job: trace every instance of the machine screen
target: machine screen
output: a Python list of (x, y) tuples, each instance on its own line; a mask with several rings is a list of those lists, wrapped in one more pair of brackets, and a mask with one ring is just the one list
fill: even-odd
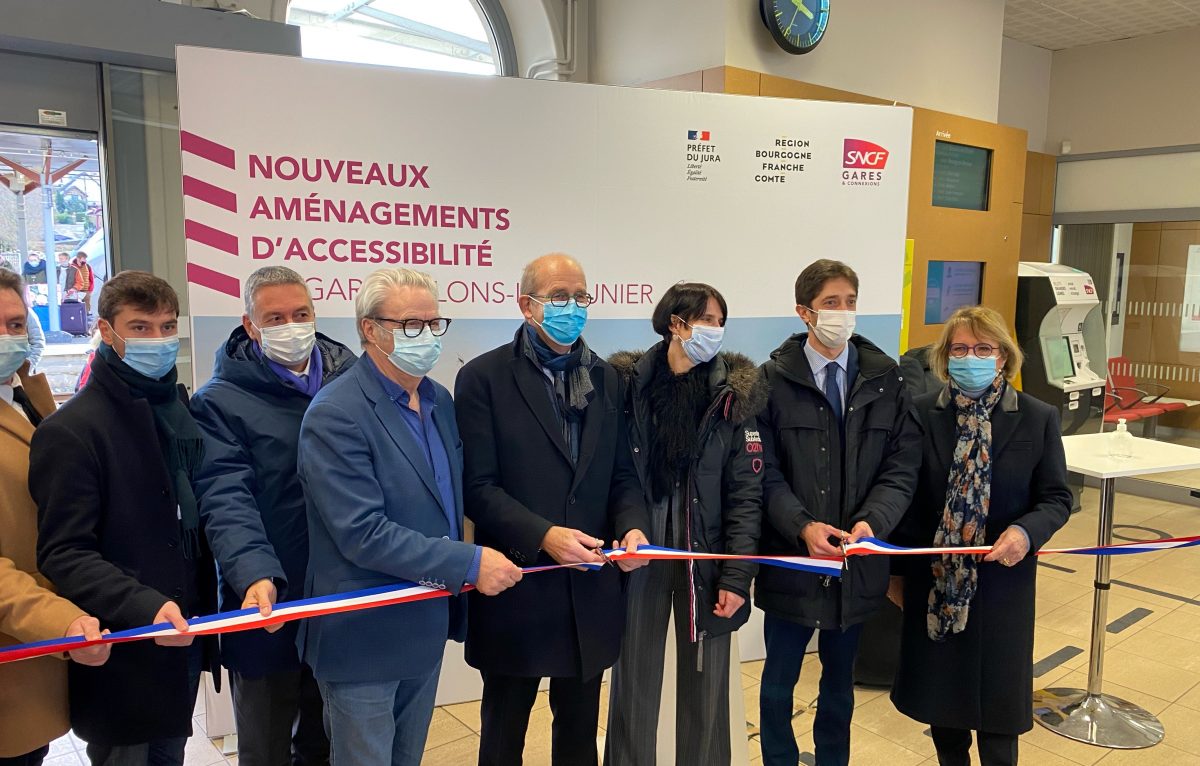
[(1066, 336), (1044, 340), (1048, 376), (1053, 380), (1059, 380), (1074, 376), (1076, 372), (1073, 360), (1069, 340)]
[(981, 303), (981, 295), (984, 263), (980, 262), (930, 261), (928, 265), (926, 289), (925, 324), (943, 324), (958, 309), (965, 306), (975, 306)]

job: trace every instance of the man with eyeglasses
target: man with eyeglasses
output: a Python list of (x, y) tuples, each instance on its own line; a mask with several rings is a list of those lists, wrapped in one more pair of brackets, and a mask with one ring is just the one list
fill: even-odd
[(449, 392), (427, 376), (440, 358), (442, 336), (451, 323), (439, 314), (437, 284), (426, 274), (402, 268), (377, 270), (365, 279), (356, 299), (357, 327), (364, 354), (351, 370), (320, 390), (306, 412), (300, 432), (298, 468), (307, 503), (310, 554), (304, 596), (314, 597), (410, 582), (455, 594), (392, 607), (331, 615), (303, 621), (297, 638), (302, 660), (311, 668), (323, 696), (332, 763), (359, 766), (419, 766), (433, 712), (436, 690), (446, 639), (464, 639), (465, 605), (458, 595), (466, 584), (492, 597), (521, 580), (521, 570), (498, 551), (463, 542), (462, 455), (454, 407)]
[[(624, 627), (625, 602), (620, 575), (600, 552), (610, 544), (633, 549), (646, 542), (647, 512), (628, 446), (620, 382), (613, 368), (593, 353), (581, 336), (593, 300), (581, 265), (565, 254), (551, 254), (534, 260), (523, 271), (519, 304), (524, 320), (511, 342), (472, 360), (458, 373), (455, 402), (465, 450), (466, 515), (476, 524), (476, 541), (494, 546), (523, 566), (562, 564), (599, 566), (599, 571), (566, 569), (542, 573), (492, 600), (471, 594), (466, 659), (482, 673), (484, 684), (479, 765), (514, 766), (521, 763), (530, 714), (542, 679), (549, 678), (550, 705), (553, 712), (552, 760), (555, 766), (597, 764), (596, 738), (602, 675), (617, 659)], [(621, 563), (627, 571), (637, 564)]]
[[(192, 398), (191, 411), (205, 437), (205, 453), (196, 484), (204, 527), (218, 565), (219, 609), (257, 608), (266, 617), (277, 601), (301, 597), (308, 560), (308, 535), (304, 496), (297, 473), (297, 447), (302, 419), (316, 392), (350, 369), (358, 358), (345, 346), (317, 332), (315, 309), (303, 276), (286, 266), (267, 266), (254, 271), (244, 283), (245, 315), (216, 353), (213, 376)], [(297, 622), (221, 636), (221, 660), (230, 673), (238, 738), (239, 762), (245, 766), (277, 766), (291, 763), (312, 766), (329, 763), (320, 694), (310, 668), (301, 663), (296, 648)]]

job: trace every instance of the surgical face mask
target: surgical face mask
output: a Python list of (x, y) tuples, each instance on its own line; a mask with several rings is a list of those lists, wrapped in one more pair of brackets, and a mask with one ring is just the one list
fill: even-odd
[(846, 344), (854, 332), (856, 324), (856, 312), (852, 311), (827, 309), (818, 311), (809, 308), (810, 312), (817, 313), (817, 321), (812, 327), (812, 332), (823, 345), (831, 349), (837, 349)]
[(692, 325), (684, 322), (692, 331), (691, 337), (685, 340), (681, 339), (682, 348), (690, 360), (695, 364), (700, 364), (710, 361), (719, 353), (723, 340), (724, 328), (701, 325)]
[(534, 320), (546, 333), (551, 340), (562, 346), (571, 346), (578, 340), (582, 333), (588, 318), (588, 311), (586, 307), (581, 307), (573, 300), (568, 300), (565, 306), (559, 307), (549, 302), (543, 302), (530, 296), (530, 298), (544, 307), (544, 314), (542, 322), (538, 323)]
[(125, 344), (123, 360), (127, 365), (143, 376), (157, 380), (167, 375), (175, 366), (180, 344), (179, 338), (175, 336), (159, 338), (135, 338), (125, 339), (117, 335)]
[(427, 325), (417, 337), (407, 337), (401, 327), (392, 331), (394, 349), (388, 356), (390, 362), (403, 373), (414, 377), (423, 377), (428, 374), (439, 360), (442, 349), (441, 338), (433, 335)]
[(0, 383), (7, 383), (22, 365), (28, 357), (30, 350), (28, 335), (0, 335)]
[(949, 375), (957, 386), (965, 393), (972, 394), (978, 393), (990, 386), (998, 375), (997, 357), (978, 358), (969, 353), (961, 358), (950, 358), (948, 362)]
[(315, 322), (305, 322), (303, 323), (293, 323), (261, 328), (256, 327), (261, 334), (261, 345), (264, 355), (279, 364), (288, 365), (300, 364), (310, 358), (315, 341)]

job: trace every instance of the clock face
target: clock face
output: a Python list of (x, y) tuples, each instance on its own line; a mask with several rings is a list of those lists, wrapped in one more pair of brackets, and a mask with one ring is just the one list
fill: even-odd
[(830, 0), (760, 0), (760, 9), (763, 20), (779, 46), (789, 53), (802, 54), (811, 50), (822, 40), (828, 25)]

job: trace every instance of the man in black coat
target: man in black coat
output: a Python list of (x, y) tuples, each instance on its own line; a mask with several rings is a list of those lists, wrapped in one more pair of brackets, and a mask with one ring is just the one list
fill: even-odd
[[(459, 427), (464, 447), (465, 514), (476, 524), (476, 543), (501, 550), (520, 566), (603, 563), (597, 550), (616, 540), (632, 549), (646, 542), (647, 514), (629, 451), (620, 383), (613, 368), (592, 353), (580, 337), (591, 301), (582, 267), (570, 257), (554, 253), (531, 262), (522, 273), (520, 305), (525, 321), (512, 342), (476, 358), (458, 373), (455, 396)], [(596, 736), (602, 673), (617, 659), (624, 627), (625, 598), (620, 573), (610, 566), (596, 571), (561, 570), (530, 577), (519, 586), (489, 599), (470, 594), (466, 661), (481, 671), (484, 680), (480, 766), (520, 764), (529, 718), (541, 678), (550, 677), (550, 700), (554, 714), (552, 754), (554, 766), (597, 764)]]
[[(767, 408), (759, 420), (765, 451), (763, 553), (838, 557), (842, 543), (869, 536), (885, 538), (905, 514), (915, 489), (921, 456), (920, 431), (902, 375), (895, 362), (864, 337), (853, 334), (858, 290), (858, 276), (844, 263), (819, 259), (799, 274), (795, 289), (797, 311), (811, 331), (788, 338), (762, 367), (771, 391)], [(770, 567), (761, 568), (755, 587), (755, 604), (766, 613), (764, 631), (767, 652), (760, 693), (763, 764), (796, 766), (799, 754), (792, 731), (793, 693), (808, 642), (817, 630), (822, 668), (821, 689), (813, 732), (817, 765), (848, 764), (853, 703), (853, 667), (862, 625), (885, 601), (890, 576), (886, 557), (862, 557), (849, 562), (838, 579)]]
[[(166, 281), (145, 272), (125, 271), (105, 283), (98, 306), (103, 341), (93, 362), (90, 384), (35, 430), (30, 452), (30, 490), (39, 510), (38, 567), (63, 596), (99, 618), (104, 627), (115, 631), (163, 622), (186, 632), (185, 616), (208, 614), (215, 608), (215, 566), (205, 543), (191, 481), (203, 455), (203, 438), (188, 412), (185, 392), (176, 380), (178, 298)], [(70, 717), (73, 730), (86, 741), (91, 764), (182, 764), (200, 677), (212, 641), (183, 635), (117, 645), (105, 667), (69, 666)]]

